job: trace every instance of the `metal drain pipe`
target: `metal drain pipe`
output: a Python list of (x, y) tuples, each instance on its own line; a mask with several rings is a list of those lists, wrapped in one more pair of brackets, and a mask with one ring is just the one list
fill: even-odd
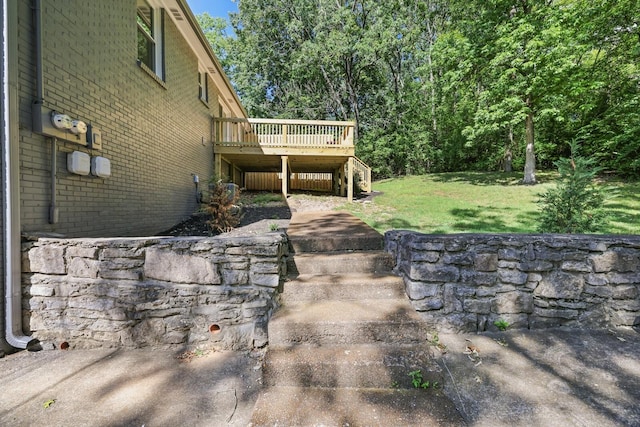
[(3, 156), (4, 160), (3, 171), (4, 193), (4, 266), (5, 306), (5, 341), (14, 348), (25, 349), (33, 339), (24, 334), (22, 329), (21, 284), (20, 221), (19, 143), (18, 132), (19, 127), (18, 108), (17, 67), (17, 26), (18, 19), (17, 2), (8, 0), (2, 0), (3, 31), (2, 44), (3, 51), (2, 90), (2, 98), (4, 107), (2, 121)]

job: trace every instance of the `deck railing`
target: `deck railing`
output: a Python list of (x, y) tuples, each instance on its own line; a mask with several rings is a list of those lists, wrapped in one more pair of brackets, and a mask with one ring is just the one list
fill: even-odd
[(354, 122), (334, 121), (319, 121), (241, 118), (214, 118), (213, 123), (213, 132), (214, 142), (219, 145), (232, 146), (289, 147), (325, 147), (329, 146), (354, 147)]
[(354, 157), (354, 176), (359, 176), (359, 183), (361, 190), (368, 193), (372, 191), (371, 172), (371, 168), (358, 158), (358, 157)]

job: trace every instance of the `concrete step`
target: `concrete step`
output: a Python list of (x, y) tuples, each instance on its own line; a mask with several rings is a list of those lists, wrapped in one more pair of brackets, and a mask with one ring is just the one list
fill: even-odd
[(297, 212), (293, 214), (287, 232), (293, 249), (295, 253), (314, 252), (327, 252), (357, 250), (366, 251), (371, 250), (381, 250), (383, 246), (383, 236), (358, 218), (346, 212), (326, 211), (322, 212)]
[(334, 299), (339, 300), (361, 300), (364, 296), (368, 299), (388, 299), (405, 298), (404, 282), (401, 277), (390, 274), (360, 273), (362, 274), (322, 275), (300, 275), (286, 282), (281, 297), (284, 304), (290, 302)]
[(280, 308), (271, 319), (268, 326), (269, 345), (271, 350), (298, 344), (325, 345), (358, 344), (376, 343), (417, 344), (424, 343), (428, 332), (426, 327), (407, 299), (368, 300), (364, 299), (351, 301), (347, 300), (307, 301), (288, 303)]
[(290, 236), (290, 246), (294, 253), (325, 252), (354, 251), (374, 251), (383, 249), (384, 242), (383, 237), (379, 234), (365, 233), (367, 234), (356, 234), (344, 236), (321, 234), (314, 236), (307, 236), (303, 237), (295, 236)]
[(385, 426), (461, 426), (466, 424), (452, 402), (443, 394), (442, 390), (412, 390), (372, 389), (283, 387), (269, 387), (262, 392), (256, 403), (251, 422), (254, 427), (261, 426), (365, 426), (370, 427)]
[(464, 425), (463, 419), (441, 389), (415, 389), (411, 382), (410, 371), (421, 370), (424, 381), (444, 383), (442, 372), (431, 356), (431, 348), (426, 341), (428, 329), (405, 295), (403, 280), (391, 273), (394, 266), (394, 259), (382, 250), (383, 237), (350, 213), (339, 212), (294, 213), (287, 232), (294, 252), (288, 263), (289, 279), (284, 286), (282, 305), (268, 323), (269, 348), (263, 366), (263, 381), (265, 386), (256, 404), (251, 426), (353, 426)]
[(298, 345), (287, 349), (271, 350), (267, 353), (263, 367), (263, 383), (268, 386), (330, 387), (365, 388), (414, 388), (410, 372), (420, 370), (425, 381), (442, 385), (443, 379), (441, 369), (433, 359), (430, 347), (426, 343), (422, 345), (371, 344), (332, 346), (321, 346)]
[(291, 275), (324, 275), (378, 273), (391, 272), (394, 265), (394, 261), (390, 254), (382, 251), (370, 251), (368, 252), (347, 252), (295, 254), (289, 258), (288, 265), (288, 270)]

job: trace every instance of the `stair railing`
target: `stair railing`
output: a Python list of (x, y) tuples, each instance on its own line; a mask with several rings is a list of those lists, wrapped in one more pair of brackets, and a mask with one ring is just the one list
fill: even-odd
[(371, 168), (365, 163), (360, 159), (354, 156), (354, 176), (355, 174), (359, 175), (359, 184), (362, 191), (367, 192), (372, 192)]

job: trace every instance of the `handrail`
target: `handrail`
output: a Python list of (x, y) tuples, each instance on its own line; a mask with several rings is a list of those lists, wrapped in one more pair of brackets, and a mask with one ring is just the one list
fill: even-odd
[(355, 122), (343, 121), (321, 121), (299, 120), (267, 119), (243, 118), (214, 118), (212, 133), (216, 144), (228, 146), (260, 146), (277, 147), (300, 146), (310, 147), (327, 146), (354, 147), (354, 136)]
[(371, 172), (371, 168), (367, 165), (360, 159), (358, 157), (354, 157), (354, 174), (358, 174), (360, 178), (359, 184), (362, 190), (366, 192), (372, 192)]

